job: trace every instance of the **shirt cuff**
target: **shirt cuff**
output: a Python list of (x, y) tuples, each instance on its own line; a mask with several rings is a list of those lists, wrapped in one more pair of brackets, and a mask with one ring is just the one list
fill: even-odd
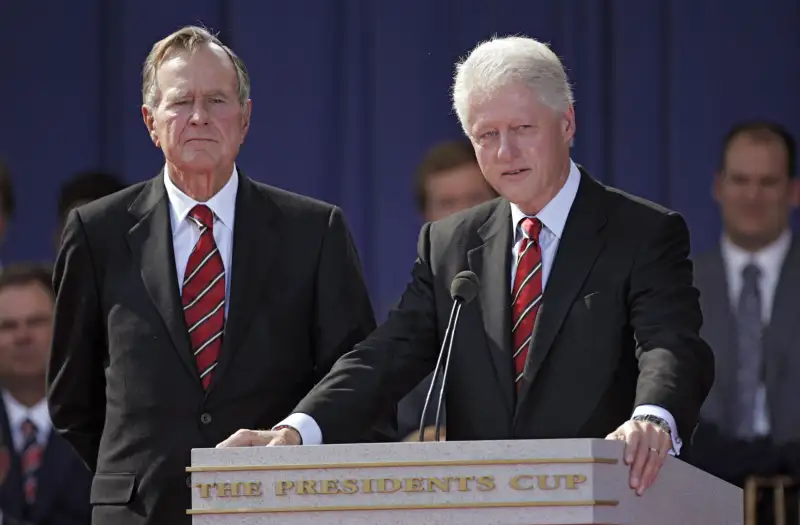
[(318, 445), (322, 444), (322, 433), (320, 428), (314, 419), (309, 415), (302, 413), (293, 413), (286, 418), (273, 428), (285, 425), (294, 429), (300, 434), (303, 445)]
[(670, 412), (661, 407), (653, 405), (640, 405), (635, 408), (632, 417), (643, 415), (651, 415), (662, 419), (666, 421), (671, 431), (672, 448), (669, 452), (671, 455), (676, 456), (680, 454), (680, 450), (682, 446), (682, 441), (679, 436), (677, 427), (674, 418)]

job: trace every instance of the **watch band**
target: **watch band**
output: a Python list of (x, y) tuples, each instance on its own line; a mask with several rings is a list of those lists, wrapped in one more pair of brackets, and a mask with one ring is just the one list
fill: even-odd
[(653, 424), (661, 428), (671, 436), (671, 429), (668, 423), (663, 419), (659, 417), (651, 415), (637, 415), (632, 418), (632, 420), (645, 422)]

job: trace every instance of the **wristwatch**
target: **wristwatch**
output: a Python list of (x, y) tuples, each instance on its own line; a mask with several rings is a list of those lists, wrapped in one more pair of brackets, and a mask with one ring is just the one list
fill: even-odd
[(632, 420), (645, 422), (653, 424), (661, 428), (671, 436), (671, 429), (668, 423), (663, 419), (659, 417), (651, 415), (637, 415), (632, 418)]

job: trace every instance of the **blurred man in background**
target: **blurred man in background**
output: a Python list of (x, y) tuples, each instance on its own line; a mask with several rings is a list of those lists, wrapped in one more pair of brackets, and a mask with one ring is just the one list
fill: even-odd
[[(470, 208), (497, 197), (497, 193), (486, 181), (478, 164), (472, 144), (467, 139), (441, 141), (428, 150), (419, 165), (415, 174), (414, 187), (417, 209), (424, 222), (431, 222), (439, 220), (459, 211)], [(398, 435), (411, 441), (417, 439), (423, 410), (432, 377), (431, 374), (398, 404)], [(435, 409), (436, 405), (434, 400), (426, 415), (425, 427), (434, 426), (436, 417)], [(437, 382), (434, 392), (438, 392), (441, 384)], [(426, 435), (433, 436), (428, 428)], [(442, 429), (445, 419), (443, 414), (442, 421)]]
[(696, 258), (696, 284), (700, 291), (704, 320), (702, 335), (710, 343), (716, 354), (716, 380), (701, 412), (701, 419), (689, 460), (709, 472), (740, 487), (750, 475), (771, 476), (778, 474), (800, 475), (800, 411), (798, 404), (800, 393), (800, 311), (797, 307), (797, 295), (800, 290), (800, 243), (790, 230), (790, 215), (800, 199), (800, 187), (796, 175), (796, 145), (794, 137), (780, 125), (770, 122), (746, 122), (733, 127), (724, 139), (721, 162), (714, 181), (713, 194), (720, 207), (724, 230), (719, 245)]
[(91, 518), (89, 499), (91, 474), (66, 440), (53, 432), (45, 395), (45, 377), (52, 335), (51, 324), (54, 304), (50, 269), (35, 265), (15, 264), (6, 267), (0, 274), (0, 381), (2, 385), (0, 409), (0, 505), (5, 519), (16, 518), (26, 523), (54, 525), (89, 525)]
[(114, 174), (106, 171), (85, 171), (75, 175), (61, 186), (58, 201), (58, 212), (59, 224), (53, 240), (56, 253), (59, 249), (62, 232), (69, 212), (74, 208), (112, 194), (125, 188), (125, 184)]

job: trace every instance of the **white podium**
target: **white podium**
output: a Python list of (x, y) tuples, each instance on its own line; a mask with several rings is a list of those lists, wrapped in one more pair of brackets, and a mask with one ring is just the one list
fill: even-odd
[(629, 467), (622, 462), (623, 443), (596, 439), (562, 440), (403, 443), (224, 449), (197, 449), (192, 451), (192, 508), (188, 510), (194, 525), (315, 525), (319, 524), (364, 525), (662, 525), (740, 525), (743, 520), (742, 490), (669, 456), (656, 483), (640, 498), (628, 485)]

